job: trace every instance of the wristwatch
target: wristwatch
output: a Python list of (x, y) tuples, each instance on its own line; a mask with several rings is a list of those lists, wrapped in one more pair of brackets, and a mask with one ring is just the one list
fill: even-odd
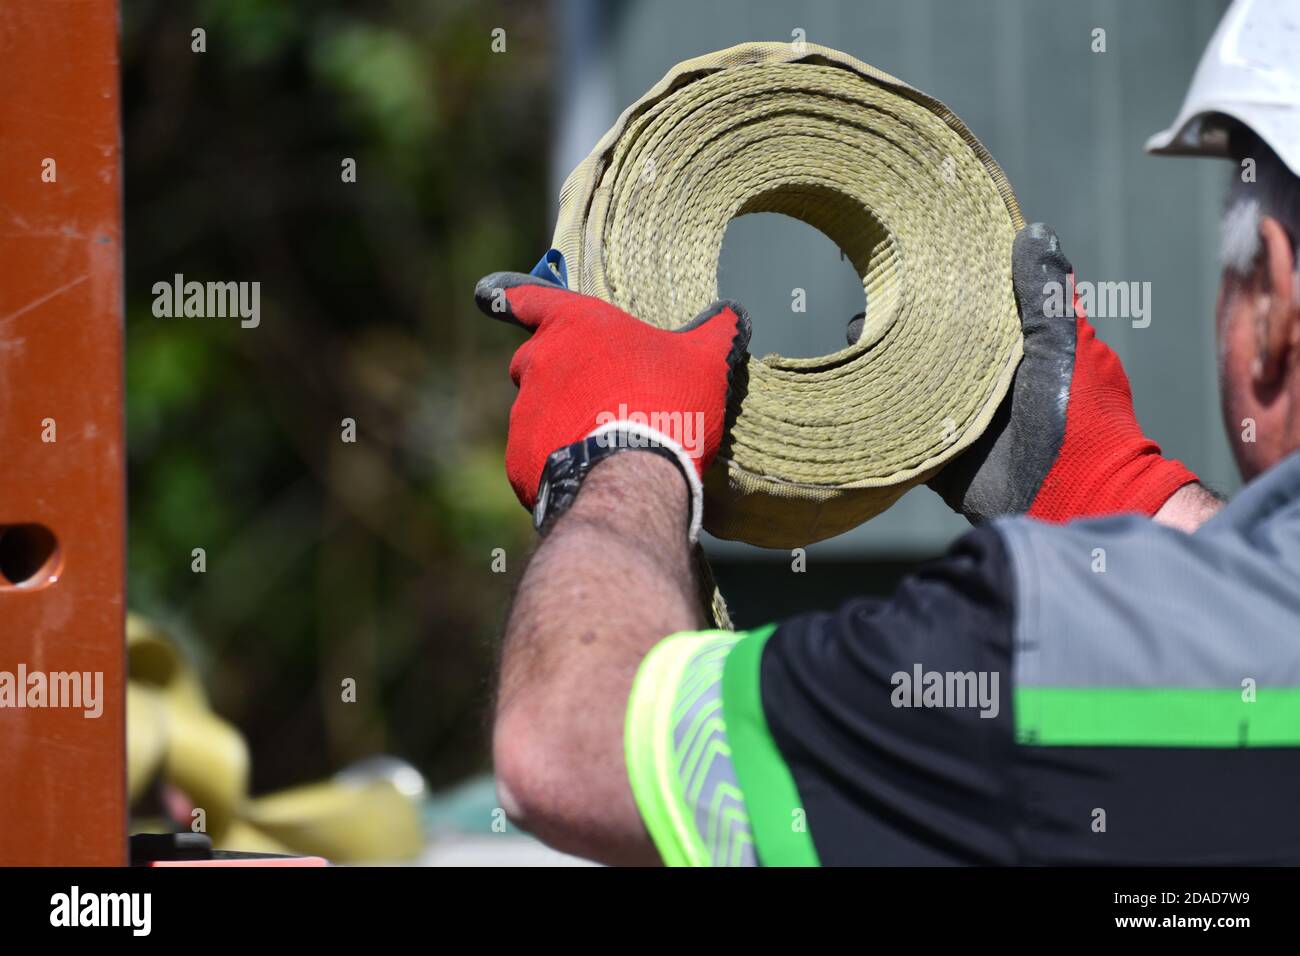
[(670, 460), (685, 474), (681, 460), (675, 451), (660, 444), (631, 441), (620, 431), (603, 430), (598, 434), (592, 434), (581, 440), (557, 450), (548, 457), (544, 467), (533, 512), (534, 528), (540, 530), (547, 521), (565, 512), (572, 505), (585, 478), (596, 464), (622, 451), (635, 450), (650, 452)]

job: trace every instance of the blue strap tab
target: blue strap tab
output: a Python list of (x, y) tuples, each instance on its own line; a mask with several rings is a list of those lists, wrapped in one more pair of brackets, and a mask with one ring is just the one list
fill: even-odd
[(553, 282), (564, 288), (568, 289), (567, 274), (567, 268), (563, 254), (558, 249), (552, 248), (542, 257), (531, 271), (530, 275)]

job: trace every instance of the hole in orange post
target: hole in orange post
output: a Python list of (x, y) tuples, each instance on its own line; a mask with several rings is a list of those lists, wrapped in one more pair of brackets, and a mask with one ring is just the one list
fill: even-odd
[(62, 557), (56, 536), (44, 525), (30, 523), (0, 526), (0, 588), (17, 587), (32, 589), (40, 588), (55, 582), (61, 569)]

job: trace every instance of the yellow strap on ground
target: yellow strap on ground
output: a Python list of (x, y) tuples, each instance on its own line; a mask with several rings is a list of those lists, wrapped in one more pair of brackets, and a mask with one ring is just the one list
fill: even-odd
[(205, 828), (216, 848), (241, 851), (319, 855), (338, 863), (395, 861), (417, 857), (423, 842), (417, 805), (386, 779), (320, 782), (257, 798), (249, 797), (249, 759), (247, 745), (238, 731), (211, 711), (199, 680), (169, 636), (154, 624), (133, 613), (127, 623), (129, 678), (127, 693), (128, 794), (133, 803), (159, 775), (180, 790), (204, 813)]
[(865, 329), (856, 344), (822, 358), (750, 358), (747, 391), (723, 455), (706, 476), (705, 527), (716, 535), (770, 547), (793, 548), (843, 532), (885, 510), (907, 490), (929, 477), (981, 435), (1009, 387), (1022, 345), (1011, 277), (1011, 245), (1023, 221), (1011, 187), (990, 155), (954, 114), (936, 100), (845, 54), (813, 44), (748, 43), (679, 64), (627, 111), (565, 183), (553, 245), (566, 256), (571, 287), (614, 303), (658, 328), (681, 326), (717, 297), (717, 264), (727, 223), (748, 212), (779, 212), (804, 221), (836, 242), (861, 276), (867, 303)]

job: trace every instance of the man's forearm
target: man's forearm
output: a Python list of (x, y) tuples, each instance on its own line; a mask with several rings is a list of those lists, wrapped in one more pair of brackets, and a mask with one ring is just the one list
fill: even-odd
[(624, 451), (593, 468), (572, 508), (555, 522), (526, 568), (506, 627), (493, 746), (498, 778), (507, 812), (543, 839), (564, 850), (615, 863), (654, 862), (657, 858), (642, 827), (627, 780), (623, 755), (623, 720), (630, 689), (638, 666), (648, 651), (667, 634), (704, 627), (686, 534), (688, 511), (687, 487), (676, 465), (657, 455)]
[(1225, 501), (1198, 483), (1193, 482), (1183, 486), (1170, 497), (1152, 518), (1155, 522), (1190, 533), (1198, 528), (1222, 508)]

